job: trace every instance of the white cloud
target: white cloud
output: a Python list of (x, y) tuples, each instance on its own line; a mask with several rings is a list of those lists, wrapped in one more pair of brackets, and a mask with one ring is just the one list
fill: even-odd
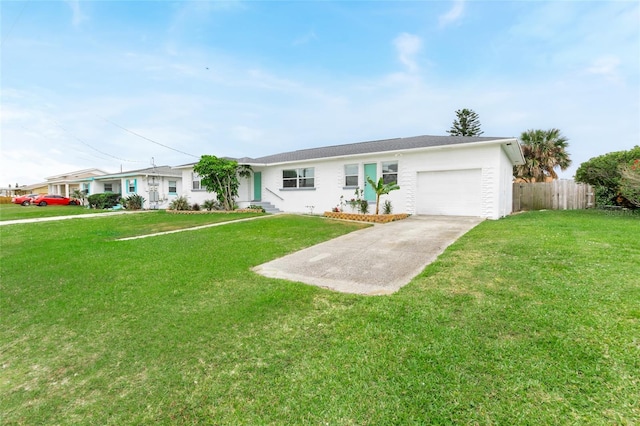
[(586, 71), (592, 74), (600, 75), (611, 81), (618, 81), (619, 79), (618, 68), (621, 63), (621, 59), (616, 56), (609, 55), (598, 58), (594, 61), (589, 68), (588, 67)]
[(461, 19), (464, 11), (464, 0), (454, 0), (453, 5), (450, 10), (446, 13), (439, 16), (439, 26), (444, 27), (454, 23)]
[(406, 33), (403, 33), (396, 37), (393, 42), (397, 52), (399, 60), (406, 66), (409, 72), (415, 72), (419, 68), (416, 61), (416, 55), (420, 52), (422, 45), (422, 40), (418, 36)]
[(85, 15), (84, 15), (80, 7), (80, 0), (67, 0), (67, 4), (68, 4), (72, 11), (72, 23), (74, 27), (78, 27), (82, 22), (89, 18)]

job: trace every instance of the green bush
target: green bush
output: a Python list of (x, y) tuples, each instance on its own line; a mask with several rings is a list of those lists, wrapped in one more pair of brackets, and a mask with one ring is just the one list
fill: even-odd
[(186, 196), (182, 196), (175, 199), (170, 203), (169, 208), (169, 209), (174, 210), (179, 210), (183, 211), (190, 210), (190, 206), (188, 200)]
[(219, 201), (211, 199), (207, 200), (205, 200), (202, 205), (203, 208), (209, 211), (216, 210), (222, 210), (222, 205)]
[(383, 214), (392, 214), (393, 208), (392, 209), (392, 204), (390, 200), (385, 200), (385, 201), (383, 205)]
[(191, 207), (191, 210), (196, 211), (200, 211), (201, 209), (199, 204), (198, 203), (194, 203)]
[(108, 192), (106, 193), (102, 193), (94, 194), (90, 195), (87, 199), (90, 207), (96, 209), (106, 209), (111, 208), (118, 204), (121, 198), (120, 194), (112, 193)]
[(140, 195), (136, 194), (132, 194), (124, 199), (122, 202), (123, 206), (127, 209), (132, 210), (141, 210), (143, 207), (145, 200), (145, 198)]
[(576, 172), (576, 181), (589, 184), (594, 187), (596, 204), (598, 207), (614, 205), (624, 206), (630, 202), (620, 188), (626, 183), (622, 175), (623, 170), (627, 169), (633, 165), (635, 160), (640, 159), (640, 146), (636, 146), (628, 151), (623, 151), (611, 152), (591, 159), (582, 163)]

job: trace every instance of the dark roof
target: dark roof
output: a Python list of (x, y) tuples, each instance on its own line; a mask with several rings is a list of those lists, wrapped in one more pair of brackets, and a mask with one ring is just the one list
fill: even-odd
[[(374, 153), (443, 146), (506, 140), (511, 140), (515, 138), (503, 137), (478, 137), (456, 136), (436, 136), (425, 135), (419, 136), (371, 141), (298, 150), (255, 158), (244, 157), (240, 158), (224, 157), (229, 159), (233, 159), (242, 164), (252, 165), (282, 163), (289, 162), (363, 154), (370, 154)], [(192, 166), (197, 163), (191, 163), (178, 166), (176, 168)]]
[(249, 164), (265, 164), (307, 160), (321, 158), (327, 158), (354, 155), (422, 148), (503, 140), (512, 139), (514, 138), (447, 136), (432, 136), (425, 135), (412, 137), (388, 139), (322, 147), (299, 150), (261, 157), (253, 159), (246, 158), (240, 159)]

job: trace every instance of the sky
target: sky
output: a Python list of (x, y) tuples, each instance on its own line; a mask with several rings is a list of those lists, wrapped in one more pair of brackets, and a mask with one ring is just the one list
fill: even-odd
[(595, 156), (640, 145), (640, 2), (632, 1), (84, 1), (1, 1), (0, 9), (0, 186), (40, 183), (48, 176), (95, 167), (111, 173), (163, 165), (173, 166), (197, 162), (200, 156), (257, 157), (305, 148), (420, 135), (447, 135), (458, 109), (470, 108), (479, 115), (483, 136), (516, 137), (528, 129), (560, 129), (568, 141), (572, 166), (559, 177), (571, 178), (581, 163)]

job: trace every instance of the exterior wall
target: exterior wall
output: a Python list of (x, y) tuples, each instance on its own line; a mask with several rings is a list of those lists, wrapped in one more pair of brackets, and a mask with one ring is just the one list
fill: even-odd
[[(416, 214), (416, 192), (418, 173), (423, 172), (452, 170), (481, 169), (482, 217), (496, 219), (511, 213), (511, 199), (512, 167), (509, 159), (499, 144), (474, 146), (446, 146), (423, 150), (383, 153), (346, 157), (310, 160), (263, 167), (253, 167), (254, 171), (262, 173), (262, 201), (269, 202), (282, 211), (296, 213), (323, 213), (339, 205), (341, 195), (345, 202), (355, 197), (355, 186), (345, 187), (345, 165), (358, 164), (358, 188), (364, 188), (364, 164), (376, 163), (376, 180), (382, 176), (382, 162), (398, 161), (398, 181), (399, 189), (381, 197), (381, 205), (386, 199), (391, 201), (394, 213)], [(314, 188), (283, 188), (283, 170), (314, 167)], [(215, 194), (210, 193), (205, 190), (191, 190), (192, 168), (185, 168), (182, 175), (184, 192), (190, 203), (201, 203), (205, 200), (215, 198)], [(241, 207), (250, 204), (253, 197), (253, 178), (241, 180), (238, 202)], [(371, 214), (375, 211), (375, 205), (371, 202), (370, 209)], [(347, 204), (344, 208), (348, 213), (351, 209)]]
[[(165, 176), (140, 175), (120, 178), (118, 184), (122, 190), (121, 194), (123, 198), (135, 194), (142, 196), (145, 200), (143, 207), (145, 209), (166, 209), (173, 200), (178, 197), (182, 190), (182, 181), (180, 176), (171, 177)], [(151, 183), (155, 181), (157, 188), (159, 201), (153, 204), (150, 199), (150, 193)], [(169, 181), (176, 181), (177, 191), (174, 193), (169, 193)], [(135, 191), (130, 191), (129, 184), (135, 185)]]
[[(416, 179), (419, 172), (476, 169), (482, 169), (481, 180), (481, 216), (486, 218), (495, 219), (501, 217), (498, 198), (499, 197), (503, 172), (501, 168), (502, 156), (509, 165), (510, 162), (498, 144), (494, 145), (485, 145), (466, 147), (451, 147), (433, 150), (427, 150), (416, 153), (403, 155), (402, 179), (399, 183), (402, 189), (403, 183), (409, 190), (406, 199), (406, 212), (414, 215), (416, 206), (416, 196), (415, 189), (417, 185)], [(509, 178), (508, 182), (509, 186), (511, 182)]]

